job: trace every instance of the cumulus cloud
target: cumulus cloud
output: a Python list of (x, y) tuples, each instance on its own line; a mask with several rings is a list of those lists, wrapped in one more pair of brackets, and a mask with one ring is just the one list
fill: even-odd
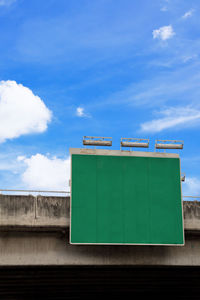
[(186, 180), (184, 184), (183, 182), (183, 194), (186, 196), (200, 196), (200, 180), (198, 178), (194, 177), (189, 177), (187, 178), (186, 176)]
[(189, 107), (171, 107), (166, 109), (159, 112), (159, 114), (163, 115), (163, 117), (161, 118), (152, 120), (141, 124), (140, 129), (144, 132), (152, 132), (150, 133), (160, 132), (166, 129), (167, 129), (180, 126), (186, 127), (195, 126), (193, 125), (197, 123), (196, 122), (200, 121), (200, 110)]
[(152, 35), (153, 33), (153, 39), (160, 39), (164, 41), (169, 39), (172, 38), (175, 34), (175, 33), (172, 26), (170, 24), (169, 26), (165, 26), (161, 27), (158, 29), (153, 30)]
[(188, 11), (182, 16), (182, 19), (186, 19), (192, 16), (194, 12), (194, 9), (192, 9)]
[(87, 113), (86, 113), (84, 108), (82, 107), (77, 107), (76, 110), (76, 115), (79, 117), (89, 117), (91, 116)]
[(22, 84), (18, 84), (14, 81), (1, 81), (0, 84), (0, 143), (8, 139), (13, 139), (25, 134), (34, 133), (42, 133), (47, 129), (47, 125), (51, 119), (51, 111), (47, 108), (42, 100), (38, 96), (34, 95), (32, 91), (28, 88), (23, 86)]
[(70, 166), (70, 158), (66, 159), (62, 159), (55, 157), (49, 157), (38, 153), (38, 154), (34, 155), (29, 158), (22, 156), (18, 157), (18, 161), (24, 162), (26, 168), (22, 176), (22, 181), (24, 185), (28, 188), (34, 189), (57, 190), (69, 190)]

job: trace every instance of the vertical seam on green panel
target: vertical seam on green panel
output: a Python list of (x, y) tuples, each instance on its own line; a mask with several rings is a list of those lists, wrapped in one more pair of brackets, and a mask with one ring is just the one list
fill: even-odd
[(72, 157), (73, 157), (71, 153), (71, 159), (70, 174), (70, 180), (71, 178), (70, 187), (70, 192), (71, 190), (70, 197), (70, 221), (69, 236), (69, 240), (71, 244), (72, 240)]
[(98, 162), (98, 156), (95, 156), (95, 160), (96, 168), (95, 166), (96, 174), (96, 195), (95, 199), (96, 203), (96, 219), (95, 217), (96, 221), (96, 243), (98, 243), (98, 186), (97, 182), (99, 181), (97, 180), (98, 172), (97, 168)]
[(121, 170), (122, 177), (121, 184), (122, 184), (121, 189), (122, 187), (121, 203), (122, 209), (122, 229), (123, 243), (125, 243), (125, 214), (124, 201), (125, 197), (124, 192), (124, 172), (125, 172), (123, 168), (123, 159), (124, 158), (120, 157), (121, 163), (121, 168), (122, 172)]
[(178, 204), (181, 205), (181, 222), (182, 238), (182, 244), (186, 243), (185, 242), (184, 229), (184, 223), (183, 208), (182, 192), (181, 172), (181, 163), (180, 158), (178, 158), (179, 172), (179, 177), (180, 187), (179, 185), (180, 189), (180, 200), (178, 200), (182, 202)]
[[(173, 189), (175, 194), (175, 196), (177, 192), (175, 186), (176, 188), (176, 182), (175, 180), (179, 181), (180, 169), (180, 164), (179, 167), (179, 173), (177, 178), (177, 174), (173, 176), (175, 176), (174, 184), (173, 182)], [(181, 220), (177, 219), (178, 224), (176, 224), (175, 234), (178, 238), (180, 227), (180, 221)], [(175, 205), (176, 215), (177, 215), (179, 209), (179, 205), (180, 205), (179, 201), (180, 200), (176, 201)], [(178, 194), (180, 194), (180, 190), (179, 191), (178, 189)], [(179, 190), (180, 188), (180, 187), (179, 185)]]
[(151, 195), (150, 178), (150, 171), (151, 165), (151, 161), (148, 157), (147, 160), (147, 188), (148, 192), (147, 190), (148, 199), (147, 199), (149, 215), (149, 219), (148, 234), (148, 243), (150, 244), (152, 243), (151, 236), (151, 202), (152, 204)]

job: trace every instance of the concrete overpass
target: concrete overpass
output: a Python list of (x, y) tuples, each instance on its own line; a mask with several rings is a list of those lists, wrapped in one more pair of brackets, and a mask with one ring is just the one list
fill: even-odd
[[(50, 287), (60, 286), (61, 291), (67, 289), (73, 299), (74, 293), (80, 296), (80, 291), (85, 292), (89, 287), (92, 298), (97, 290), (111, 293), (130, 292), (136, 293), (160, 290), (166, 287), (166, 282), (183, 292), (188, 285), (188, 280), (192, 281), (189, 287), (200, 292), (200, 287), (196, 283), (200, 275), (200, 202), (184, 201), (185, 246), (181, 247), (173, 246), (114, 246), (70, 245), (68, 241), (69, 231), (69, 197), (59, 197), (0, 195), (0, 299), (24, 299), (22, 291), (26, 290), (25, 286), (29, 286), (32, 291), (29, 296), (29, 300), (38, 296), (34, 288), (39, 286), (38, 292), (43, 293), (46, 286), (51, 290), (52, 299), (62, 299), (63, 294), (55, 295)], [(9, 298), (2, 298), (3, 292), (10, 294)], [(19, 298), (15, 298), (14, 290), (19, 292)], [(187, 280), (187, 286), (182, 284)], [(47, 295), (47, 290), (43, 297)]]

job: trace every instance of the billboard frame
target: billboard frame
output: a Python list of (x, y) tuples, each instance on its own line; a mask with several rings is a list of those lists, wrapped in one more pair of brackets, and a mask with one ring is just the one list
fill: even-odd
[[(70, 218), (69, 239), (69, 243), (72, 245), (86, 245), (113, 246), (117, 245), (124, 246), (184, 246), (185, 244), (184, 226), (183, 205), (182, 187), (181, 176), (181, 165), (180, 158), (179, 154), (174, 153), (156, 152), (133, 151), (119, 150), (94, 149), (78, 148), (71, 148), (69, 149), (70, 153), (70, 161), (71, 159), (70, 174), (71, 177), (70, 182)], [(182, 225), (183, 239), (183, 243), (181, 244), (160, 244), (138, 243), (75, 243), (71, 241), (71, 227), (72, 207), (71, 203), (72, 199), (72, 183), (73, 185), (72, 178), (72, 154), (91, 155), (116, 156), (140, 157), (165, 158), (177, 158), (179, 159), (180, 171), (180, 187), (181, 197), (182, 219)]]

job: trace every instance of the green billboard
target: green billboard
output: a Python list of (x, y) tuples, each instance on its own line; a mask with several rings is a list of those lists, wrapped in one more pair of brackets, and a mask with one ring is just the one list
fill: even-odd
[(184, 245), (184, 239), (181, 190), (180, 165), (180, 160), (177, 154), (125, 151), (74, 149), (70, 149), (71, 155), (71, 212), (70, 243), (75, 244), (131, 244), (154, 245)]

